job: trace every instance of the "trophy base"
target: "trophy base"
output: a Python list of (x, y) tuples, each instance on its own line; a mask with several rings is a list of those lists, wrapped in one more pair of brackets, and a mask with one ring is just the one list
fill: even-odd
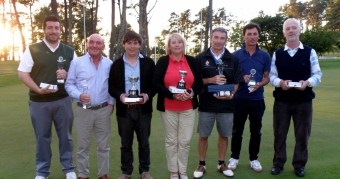
[(209, 92), (207, 93), (213, 92), (228, 91), (233, 91), (234, 89), (234, 84), (225, 84), (223, 85), (208, 85), (204, 87), (204, 92)]
[(57, 83), (61, 84), (65, 84), (64, 83), (65, 80), (61, 78), (62, 79), (57, 79)]
[(59, 88), (57, 87), (59, 86), (55, 85), (50, 84), (52, 85), (45, 83), (40, 83), (40, 88), (44, 88), (49, 85), (50, 85), (48, 89), (52, 90), (56, 90)]
[(178, 82), (177, 87), (178, 89), (182, 89), (185, 90), (186, 89), (185, 85), (186, 87), (186, 83), (184, 82)]
[(170, 89), (171, 93), (185, 93), (186, 89), (181, 89), (177, 87), (173, 86), (169, 86), (169, 91)]
[(129, 90), (128, 95), (129, 93), (129, 98), (140, 98), (138, 95), (138, 90), (136, 89), (132, 89), (134, 90)]
[(218, 91), (220, 92), (216, 92), (212, 95), (215, 96), (229, 96), (230, 95), (230, 91)]
[(83, 104), (83, 109), (90, 109), (92, 107), (91, 104), (92, 103), (86, 103), (88, 104)]
[(300, 82), (288, 82), (288, 86), (291, 87), (302, 87), (302, 83)]
[(125, 97), (124, 101), (127, 102), (139, 102), (143, 101), (143, 98), (137, 97), (138, 98)]
[(249, 81), (248, 86), (255, 86), (256, 84), (256, 82), (254, 81)]

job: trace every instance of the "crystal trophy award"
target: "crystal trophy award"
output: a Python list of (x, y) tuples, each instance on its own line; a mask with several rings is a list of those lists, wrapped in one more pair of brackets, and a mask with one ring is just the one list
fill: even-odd
[(128, 92), (129, 96), (125, 98), (125, 102), (134, 102), (141, 101), (144, 99), (138, 96), (138, 89), (136, 89), (135, 84), (139, 79), (139, 77), (135, 76), (131, 76), (129, 77), (128, 78), (131, 83), (132, 83), (132, 87)]
[[(223, 62), (220, 58), (218, 61), (217, 68), (218, 75), (223, 75), (224, 65), (223, 66)], [(230, 93), (230, 91), (220, 91), (216, 92), (212, 95), (216, 96), (220, 96), (229, 95)], [(219, 85), (224, 85), (224, 83), (220, 83)]]
[[(64, 57), (60, 56), (57, 61), (58, 66), (58, 70), (63, 70), (64, 62), (63, 58)], [(62, 84), (64, 83), (64, 79), (62, 78), (57, 78), (57, 83)]]
[(253, 88), (250, 86), (255, 86), (256, 85), (256, 81), (254, 75), (256, 74), (256, 70), (255, 69), (251, 69), (250, 71), (251, 77), (250, 75), (250, 79), (248, 83), (249, 88), (248, 89), (249, 91), (253, 91)]
[(248, 83), (248, 86), (255, 86), (256, 85), (256, 81), (254, 75), (256, 74), (256, 70), (255, 69), (251, 69), (250, 72), (251, 75), (250, 80)]
[(217, 67), (218, 73), (218, 75), (223, 75), (224, 65), (223, 67), (223, 62), (220, 58), (218, 61)]
[[(83, 94), (88, 94), (89, 88), (88, 89), (88, 84), (86, 80), (83, 80), (82, 82)], [(85, 104), (83, 102), (83, 107), (84, 109), (88, 109), (91, 108), (91, 102), (89, 102)]]

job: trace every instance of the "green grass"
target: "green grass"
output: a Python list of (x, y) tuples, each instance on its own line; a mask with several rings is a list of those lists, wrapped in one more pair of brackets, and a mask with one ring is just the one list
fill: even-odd
[(17, 70), (19, 63), (18, 61), (0, 61), (0, 87), (11, 86), (9, 85), (19, 84), (21, 83), (19, 79), (18, 80)]
[[(0, 67), (1, 71), (15, 68), (12, 72), (0, 75), (0, 92), (1, 96), (0, 105), (0, 179), (7, 179), (11, 178), (22, 179), (32, 179), (35, 175), (35, 141), (27, 104), (28, 98), (28, 89), (17, 79), (16, 66), (8, 62), (0, 62)], [(321, 60), (320, 64), (323, 74), (322, 81), (320, 85), (315, 88), (316, 97), (313, 102), (313, 120), (312, 133), (309, 142), (309, 159), (306, 168), (306, 178), (313, 179), (338, 178), (340, 174), (340, 143), (338, 138), (340, 125), (339, 121), (340, 111), (339, 105), (340, 99), (340, 84), (338, 78), (340, 75), (340, 60)], [(248, 150), (249, 134), (248, 122), (246, 125), (240, 162), (233, 178), (278, 179), (286, 179), (295, 178), (291, 164), (294, 145), (294, 140), (292, 126), (288, 135), (287, 146), (288, 159), (286, 163), (285, 168), (280, 175), (274, 176), (269, 173), (272, 165), (273, 149), (272, 108), (274, 100), (272, 96), (273, 87), (270, 85), (265, 86), (265, 98), (267, 108), (263, 120), (261, 151), (259, 155), (259, 160), (263, 166), (263, 170), (260, 174), (253, 171), (249, 168)], [(154, 179), (165, 179), (169, 178), (169, 174), (166, 164), (164, 137), (163, 129), (158, 111), (154, 110), (152, 124), (152, 130), (150, 138), (151, 150), (151, 165), (150, 171)], [(112, 115), (112, 125), (110, 145), (111, 146), (110, 159), (110, 178), (115, 179), (120, 175), (120, 138), (117, 131), (116, 115)], [(225, 178), (221, 173), (217, 172), (216, 168), (217, 160), (217, 133), (215, 128), (212, 135), (209, 139), (209, 146), (206, 160), (207, 164), (207, 171), (203, 178), (208, 179), (214, 179)], [(65, 177), (61, 171), (62, 167), (59, 162), (58, 143), (54, 129), (52, 147), (53, 153), (50, 179), (64, 179)], [(198, 135), (195, 131), (191, 143), (187, 174), (192, 178), (192, 174), (198, 164), (197, 143), (197, 139)], [(97, 168), (95, 143), (93, 141), (90, 156), (90, 168), (91, 174), (90, 178), (96, 178)], [(137, 142), (135, 141), (134, 149), (135, 157), (133, 179), (139, 179), (138, 169)], [(226, 157), (226, 162), (229, 158), (230, 154), (230, 147), (229, 145)], [(75, 128), (74, 128), (73, 137), (76, 146)], [(197, 124), (196, 120), (195, 128)]]

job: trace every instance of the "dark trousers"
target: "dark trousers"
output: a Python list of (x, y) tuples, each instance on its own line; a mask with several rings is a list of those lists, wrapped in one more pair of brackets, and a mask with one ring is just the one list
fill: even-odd
[(286, 144), (287, 134), (289, 129), (291, 118), (293, 119), (294, 127), (295, 139), (295, 143), (294, 154), (292, 164), (294, 168), (304, 168), (307, 162), (308, 158), (308, 140), (310, 136), (311, 131), (312, 117), (312, 101), (302, 102), (289, 102), (275, 101), (273, 110), (274, 116), (273, 120), (274, 134), (274, 153), (273, 164), (274, 166), (283, 167), (287, 159), (286, 148)]
[(233, 129), (231, 145), (231, 150), (232, 152), (231, 157), (235, 159), (239, 159), (240, 155), (241, 147), (242, 143), (244, 127), (249, 115), (250, 134), (251, 134), (250, 138), (249, 147), (249, 157), (250, 161), (257, 160), (260, 148), (261, 138), (262, 119), (265, 109), (265, 104), (264, 100), (243, 100), (235, 99), (235, 107), (233, 125)]
[(150, 154), (149, 139), (151, 127), (151, 120), (152, 114), (141, 114), (140, 109), (127, 109), (127, 117), (121, 117), (117, 116), (118, 128), (119, 134), (121, 138), (121, 169), (124, 174), (130, 175), (133, 171), (133, 162), (134, 160), (132, 147), (134, 138), (134, 133), (136, 133), (138, 143), (139, 159), (139, 173), (145, 172), (149, 172), (150, 158)]

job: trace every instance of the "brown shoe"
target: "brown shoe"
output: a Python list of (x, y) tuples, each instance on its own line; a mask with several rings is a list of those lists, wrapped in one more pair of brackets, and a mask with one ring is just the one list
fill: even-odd
[(150, 174), (149, 172), (144, 172), (141, 174), (141, 178), (144, 179), (153, 179)]
[(109, 178), (106, 174), (102, 176), (97, 179), (109, 179)]
[(78, 179), (89, 179), (89, 177), (85, 178), (81, 177), (78, 177)]
[(131, 177), (131, 175), (121, 174), (119, 178), (117, 179), (130, 179)]

